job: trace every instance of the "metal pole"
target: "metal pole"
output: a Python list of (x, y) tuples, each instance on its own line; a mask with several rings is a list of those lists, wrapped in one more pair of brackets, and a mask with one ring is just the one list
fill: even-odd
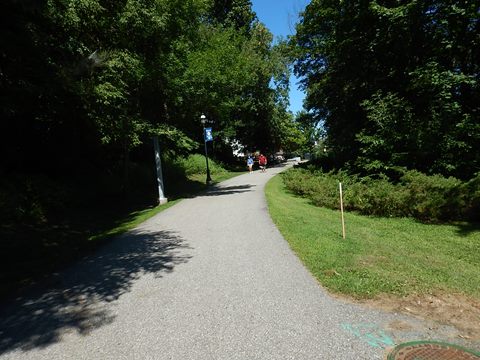
[(207, 172), (206, 183), (208, 185), (210, 184), (212, 180), (210, 174), (208, 158), (207, 143), (206, 139), (205, 138), (205, 127), (203, 127), (204, 144), (205, 148), (206, 167)]
[(160, 148), (158, 139), (157, 135), (153, 137), (155, 156), (156, 169), (157, 177), (158, 190), (159, 196), (158, 201), (160, 205), (164, 204), (168, 202), (168, 199), (164, 197), (164, 186), (162, 169), (161, 165)]

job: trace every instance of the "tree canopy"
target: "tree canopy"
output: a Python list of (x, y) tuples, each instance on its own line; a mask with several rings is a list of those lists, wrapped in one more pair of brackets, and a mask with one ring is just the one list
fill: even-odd
[[(151, 164), (151, 137), (158, 134), (164, 154), (179, 155), (201, 150), (202, 137), (200, 115), (205, 114), (213, 123), (217, 157), (227, 153), (229, 141), (238, 141), (249, 149), (266, 151), (303, 149), (324, 131), (326, 147), (338, 166), (346, 165), (365, 173), (385, 172), (398, 166), (468, 178), (480, 170), (479, 68), (480, 50), (480, 8), (476, 1), (431, 0), (427, 1), (361, 0), (352, 1), (312, 0), (301, 15), (296, 34), (287, 42), (273, 42), (273, 35), (256, 17), (250, 0), (5, 0), (1, 11), (0, 84), (2, 182), (12, 182), (41, 174), (60, 183), (76, 183), (80, 186), (92, 178), (122, 177), (119, 188), (127, 188), (131, 163)], [(287, 110), (290, 67), (292, 58), (307, 94), (305, 111), (294, 116)]]
[(306, 105), (317, 123), (323, 122), (327, 135), (327, 141), (338, 165), (347, 164), (366, 172), (383, 172), (397, 165), (427, 172), (468, 178), (480, 170), (480, 112), (478, 100), (480, 92), (480, 7), (477, 1), (453, 1), (449, 0), (409, 1), (376, 0), (358, 1), (312, 0), (302, 14), (293, 42), (297, 51), (296, 73), (303, 78), (303, 85), (307, 93)]
[(56, 217), (63, 218), (65, 207), (91, 206), (105, 199), (122, 198), (135, 190), (151, 194), (129, 195), (137, 200), (155, 194), (155, 186), (149, 184), (147, 192), (141, 179), (154, 177), (152, 136), (158, 135), (163, 156), (170, 159), (203, 150), (201, 114), (212, 120), (215, 148), (211, 155), (227, 161), (232, 155), (231, 143), (246, 145), (248, 151), (269, 151), (298, 146), (286, 133), (297, 129), (293, 117), (287, 112), (289, 63), (284, 44), (275, 44), (271, 33), (256, 17), (250, 0), (40, 0), (5, 0), (0, 17), (1, 40), (0, 53), (1, 122), (0, 215), (4, 224), (41, 223)]
[[(285, 89), (277, 88), (270, 79), (288, 70), (272, 42), (272, 33), (258, 21), (249, 0), (218, 1), (214, 0), (46, 0), (38, 2), (26, 0), (7, 0), (2, 6), (1, 84), (2, 146), (4, 170), (22, 172), (29, 166), (32, 147), (36, 150), (35, 166), (43, 172), (48, 168), (63, 170), (73, 163), (124, 162), (132, 150), (149, 141), (150, 135), (159, 134), (166, 151), (177, 153), (193, 151), (201, 137), (199, 118), (203, 112), (215, 122), (215, 132), (222, 140), (235, 138), (248, 146), (273, 149), (279, 141), (266, 130), (275, 126), (277, 118), (285, 118), (286, 107), (277, 94)], [(273, 128), (272, 135), (282, 130)]]

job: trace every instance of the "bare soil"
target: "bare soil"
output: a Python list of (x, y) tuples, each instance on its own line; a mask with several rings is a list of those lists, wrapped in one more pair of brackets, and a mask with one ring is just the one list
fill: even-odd
[[(406, 297), (400, 298), (388, 295), (383, 295), (371, 300), (362, 300), (361, 303), (366, 305), (385, 310), (403, 313), (415, 316), (423, 319), (430, 320), (453, 326), (459, 331), (461, 337), (467, 340), (474, 341), (480, 340), (480, 301), (461, 294), (427, 294), (425, 295), (411, 295)], [(405, 326), (402, 324), (396, 324), (399, 326)]]

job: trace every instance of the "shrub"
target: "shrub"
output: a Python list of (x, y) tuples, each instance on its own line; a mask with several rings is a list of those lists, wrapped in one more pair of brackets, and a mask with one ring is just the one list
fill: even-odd
[(309, 193), (311, 193), (311, 188), (313, 185), (312, 178), (312, 174), (308, 171), (304, 169), (297, 169), (283, 173), (283, 179), (288, 189), (292, 192), (297, 195), (304, 196), (308, 196)]
[(409, 171), (400, 179), (408, 194), (406, 201), (409, 203), (409, 215), (424, 221), (435, 221), (456, 220), (461, 218), (462, 210), (465, 205), (461, 195), (461, 181), (453, 177), (445, 178), (439, 175), (428, 176), (417, 171)]
[(480, 221), (480, 171), (476, 176), (469, 181), (461, 185), (461, 192), (465, 205), (463, 213), (465, 218), (472, 221)]
[(405, 200), (405, 191), (397, 186), (384, 179), (372, 179), (368, 177), (352, 184), (345, 192), (345, 202), (347, 210), (353, 210), (365, 215), (370, 215), (392, 217), (402, 217), (407, 215)]
[(338, 207), (338, 181), (333, 177), (328, 174), (322, 174), (322, 176), (317, 177), (318, 181), (314, 179), (310, 181), (315, 185), (311, 187), (311, 199), (315, 205), (330, 208), (334, 208)]
[[(193, 154), (185, 158), (181, 158), (175, 161), (178, 166), (184, 169), (185, 174), (188, 176), (198, 174), (206, 174), (206, 161), (204, 155), (197, 154)], [(212, 159), (209, 158), (209, 167), (211, 175), (221, 173), (225, 171), (223, 167)]]
[(286, 185), (289, 190), (298, 195), (310, 198), (316, 206), (322, 206), (330, 208), (338, 208), (339, 204), (338, 189), (338, 184), (340, 181), (347, 184), (354, 183), (355, 179), (346, 175), (346, 173), (342, 172), (332, 173), (334, 172), (324, 173), (320, 170), (315, 170), (311, 167), (306, 169), (297, 169), (284, 173), (284, 180)]
[(12, 224), (33, 225), (40, 225), (46, 223), (50, 217), (60, 214), (64, 211), (65, 205), (68, 201), (70, 194), (67, 190), (66, 186), (60, 184), (43, 175), (19, 175), (8, 178), (3, 178), (0, 182), (0, 216), (2, 219), (2, 225)]
[(469, 181), (463, 183), (454, 177), (446, 178), (439, 175), (428, 176), (417, 171), (407, 171), (394, 183), (387, 178), (382, 176), (361, 178), (356, 175), (350, 175), (343, 171), (325, 173), (312, 167), (301, 169), (294, 169), (282, 175), (287, 188), (295, 194), (309, 198), (314, 205), (335, 209), (339, 209), (338, 181), (342, 182), (344, 189), (344, 206), (346, 210), (359, 212), (359, 214), (389, 217), (413, 217), (425, 222), (441, 222), (459, 220), (480, 220), (480, 174)]

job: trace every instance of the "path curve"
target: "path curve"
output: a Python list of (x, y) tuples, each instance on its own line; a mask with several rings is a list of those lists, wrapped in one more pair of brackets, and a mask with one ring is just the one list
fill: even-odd
[[(281, 171), (280, 167), (242, 175), (224, 182), (201, 195), (185, 200), (150, 219), (52, 280), (48, 290), (40, 289), (2, 310), (0, 318), (0, 359), (217, 359), (363, 359), (368, 360), (384, 358), (386, 348), (402, 341), (439, 337), (439, 328), (428, 332), (429, 324), (403, 316), (371, 310), (333, 298), (323, 290), (292, 252), (269, 217), (263, 187), (271, 177)], [(446, 337), (450, 329), (446, 327), (441, 329)]]

